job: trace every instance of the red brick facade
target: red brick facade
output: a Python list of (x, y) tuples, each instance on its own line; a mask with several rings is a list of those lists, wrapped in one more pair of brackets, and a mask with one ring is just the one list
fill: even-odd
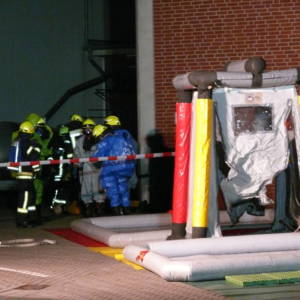
[(172, 78), (178, 74), (193, 70), (223, 70), (226, 62), (233, 60), (243, 59), (253, 56), (262, 56), (266, 61), (268, 70), (282, 69), (300, 66), (300, 0), (182, 0), (153, 0), (154, 6), (155, 73), (156, 121), (156, 127), (163, 132), (166, 141), (169, 146), (174, 146), (175, 126), (174, 122), (176, 93), (172, 85)]

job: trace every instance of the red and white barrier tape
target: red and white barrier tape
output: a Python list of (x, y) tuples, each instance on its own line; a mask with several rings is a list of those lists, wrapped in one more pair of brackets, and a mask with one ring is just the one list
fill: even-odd
[(132, 155), (114, 156), (100, 157), (78, 158), (67, 159), (57, 160), (45, 160), (35, 161), (13, 162), (6, 162), (0, 163), (0, 167), (9, 167), (7, 166), (13, 167), (24, 166), (41, 165), (45, 165), (68, 164), (80, 163), (93, 162), (105, 161), (124, 160), (136, 160), (141, 159), (148, 158), (168, 157), (173, 156), (176, 154), (173, 152), (166, 152), (162, 153), (152, 153)]

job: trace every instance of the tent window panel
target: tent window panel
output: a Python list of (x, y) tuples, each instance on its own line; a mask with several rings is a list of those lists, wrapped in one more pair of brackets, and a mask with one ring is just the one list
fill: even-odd
[(242, 133), (247, 134), (251, 134), (259, 132), (268, 132), (273, 130), (272, 121), (272, 106), (268, 105), (269, 106), (237, 106), (233, 107), (234, 123), (234, 133), (236, 136)]

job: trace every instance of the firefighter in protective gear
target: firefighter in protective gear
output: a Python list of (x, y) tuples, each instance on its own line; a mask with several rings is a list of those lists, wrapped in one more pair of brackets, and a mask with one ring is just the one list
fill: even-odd
[[(28, 115), (27, 115), (24, 121), (25, 123), (25, 121), (29, 121), (34, 127), (36, 126), (37, 122), (41, 117), (37, 114), (36, 113), (32, 113)], [(20, 131), (19, 130), (19, 129), (15, 131), (12, 134), (12, 139), (11, 137), (12, 142), (17, 139), (18, 136)]]
[[(37, 142), (41, 149), (39, 159), (42, 160), (48, 159), (52, 154), (50, 143), (53, 137), (53, 132), (50, 126), (47, 125), (44, 118), (40, 117), (35, 124), (35, 133), (33, 139)], [(41, 171), (37, 175), (34, 181), (34, 185), (36, 193), (36, 199), (37, 211), (40, 216), (40, 223), (42, 220), (41, 211), (41, 207), (43, 200), (45, 184), (49, 178), (49, 174), (50, 166), (45, 165), (41, 167)]]
[[(104, 193), (101, 193), (98, 178), (99, 171), (94, 164), (89, 162), (80, 163), (79, 168), (80, 166), (81, 171), (79, 173), (79, 178), (81, 186), (81, 200), (84, 206), (84, 217), (90, 217), (103, 215), (104, 211), (104, 203), (105, 197)], [(74, 156), (78, 158), (83, 158), (90, 157), (95, 150), (95, 140), (92, 134), (93, 129), (96, 125), (94, 121), (88, 118), (83, 123), (82, 131), (83, 135), (79, 137), (76, 141)]]
[(70, 118), (69, 123), (68, 122), (67, 127), (69, 128), (69, 132), (70, 131), (78, 129), (81, 129), (83, 124), (83, 120), (82, 116), (81, 116), (78, 114), (72, 114)]
[(36, 126), (38, 122), (41, 118), (41, 116), (35, 113), (31, 113), (27, 115), (25, 119), (25, 121), (28, 121), (32, 123), (34, 125), (32, 126)]
[(70, 118), (71, 121), (78, 121), (82, 123), (83, 123), (83, 118), (78, 114), (73, 114)]
[(53, 136), (53, 132), (50, 126), (47, 125), (45, 119), (41, 117), (37, 122), (35, 126), (35, 132), (34, 139), (40, 144), (41, 148), (41, 160), (47, 159), (51, 154), (51, 150), (49, 146), (49, 144)]
[[(109, 131), (114, 134), (118, 134), (127, 136), (127, 137), (130, 141), (130, 143), (135, 145), (135, 151), (137, 151), (138, 145), (137, 143), (129, 132), (129, 131), (122, 128), (121, 127), (121, 123), (120, 118), (114, 115), (110, 115), (106, 117), (105, 116), (104, 122), (105, 126), (107, 126)], [(129, 181), (129, 186), (132, 191), (136, 188), (138, 178), (137, 180), (136, 170), (135, 170)], [(131, 209), (127, 208), (122, 209), (128, 213), (126, 214), (129, 214)]]
[(31, 122), (27, 121), (24, 121), (24, 122), (20, 124), (19, 129), (19, 133), (24, 133), (30, 135), (28, 136), (32, 136), (33, 133), (34, 135), (34, 127)]
[[(37, 114), (36, 113), (32, 113), (28, 115), (27, 115), (24, 121), (25, 123), (25, 121), (29, 121), (33, 126), (34, 127), (35, 127), (38, 121), (41, 117)], [(17, 139), (18, 136), (20, 131), (19, 130), (19, 129), (15, 131), (12, 134), (12, 139), (11, 137), (12, 142)]]
[(104, 124), (112, 134), (121, 135), (127, 136), (125, 137), (131, 141), (129, 142), (135, 145), (135, 148), (137, 148), (137, 144), (128, 130), (121, 128), (121, 124), (120, 120), (117, 116), (113, 115), (109, 115), (111, 116), (107, 116), (104, 120)]
[[(32, 113), (26, 116), (25, 120), (31, 122), (35, 128), (35, 132), (33, 136), (33, 140), (38, 144), (41, 150), (39, 160), (43, 160), (47, 159), (51, 156), (51, 152), (50, 143), (53, 136), (53, 132), (50, 126), (46, 125), (46, 119), (35, 113)], [(49, 166), (42, 166), (40, 172), (37, 173), (33, 183), (34, 185), (36, 196), (36, 205), (40, 224), (42, 221), (41, 208), (43, 200), (44, 194), (45, 182), (50, 178), (47, 178), (49, 173)]]
[(73, 114), (72, 116), (71, 114), (70, 121), (65, 125), (68, 127), (69, 131), (69, 135), (72, 143), (73, 151), (74, 151), (76, 143), (76, 139), (78, 138), (82, 135), (83, 117), (78, 114)]
[(110, 115), (106, 117), (105, 116), (104, 123), (107, 126), (113, 127), (122, 125), (121, 124), (121, 123), (118, 117), (113, 115)]
[[(35, 195), (33, 183), (36, 173), (39, 171), (40, 167), (37, 163), (36, 165), (22, 166), (8, 166), (9, 170), (16, 172), (16, 178), (19, 182), (18, 186), (19, 190), (17, 207), (16, 222), (17, 226), (28, 227), (35, 225), (37, 218), (35, 200)], [(16, 138), (13, 142), (10, 149), (9, 156), (11, 162), (32, 161), (38, 160), (40, 153), (40, 149), (36, 142), (32, 138), (34, 131), (34, 126), (29, 121), (25, 121), (19, 125), (19, 132)]]
[[(45, 119), (39, 115), (35, 113), (31, 113), (26, 116), (25, 121), (29, 121), (34, 127), (34, 133), (32, 138), (38, 145), (41, 151), (40, 150), (39, 160), (44, 160), (51, 156), (51, 150), (49, 144), (53, 136), (53, 132), (51, 128), (46, 123)], [(49, 166), (43, 166), (38, 173), (37, 173), (33, 182), (35, 191), (35, 194), (37, 213), (39, 221), (36, 222), (42, 223), (42, 219), (41, 208), (44, 194), (44, 190), (45, 182), (47, 178), (48, 170)], [(16, 139), (20, 131), (14, 132), (12, 136), (12, 140)]]
[[(54, 194), (50, 208), (52, 208), (55, 214), (61, 214), (65, 210), (68, 203), (69, 203), (72, 186), (72, 166), (69, 164), (58, 163), (60, 164), (54, 166), (53, 168)], [(73, 158), (73, 150), (72, 145), (69, 134), (69, 128), (63, 125), (59, 129), (57, 135), (53, 139), (51, 144), (52, 148), (52, 159), (60, 160)]]
[(92, 132), (92, 134), (96, 140), (97, 141), (99, 141), (107, 131), (108, 128), (107, 127), (100, 124), (99, 124), (95, 126)]
[(85, 130), (87, 134), (91, 134), (94, 127), (95, 127), (96, 123), (91, 118), (87, 118), (83, 123), (82, 130), (83, 128), (83, 133), (85, 133)]
[[(105, 189), (106, 195), (110, 201), (110, 206), (114, 215), (126, 214), (130, 214), (130, 203), (129, 180), (134, 173), (136, 164), (135, 160), (115, 161), (102, 161), (99, 177), (100, 183), (103, 188)], [(110, 156), (131, 155), (136, 154), (136, 146), (130, 134), (127, 130), (120, 129), (116, 130), (111, 130), (105, 126), (99, 127), (95, 126), (93, 133), (97, 141), (96, 150), (93, 155), (95, 157)]]

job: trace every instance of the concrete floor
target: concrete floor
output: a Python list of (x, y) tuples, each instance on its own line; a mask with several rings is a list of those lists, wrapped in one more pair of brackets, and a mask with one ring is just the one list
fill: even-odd
[(56, 240), (56, 245), (40, 245), (29, 247), (4, 247), (0, 247), (0, 299), (7, 300), (11, 299), (28, 300), (38, 299), (49, 300), (59, 299), (68, 300), (116, 300), (122, 299), (126, 300), (137, 299), (153, 300), (158, 299), (182, 300), (197, 299), (225, 299), (220, 293), (182, 283), (172, 282), (167, 282), (156, 275), (146, 270), (136, 270), (129, 266), (114, 259), (92, 251), (85, 247), (52, 234), (44, 229), (68, 228), (72, 220), (79, 216), (66, 216), (49, 219), (41, 226), (29, 229), (15, 228), (14, 211), (1, 203), (0, 207), (0, 241), (5, 241), (13, 239), (24, 239), (31, 238), (38, 242), (44, 239)]
[(15, 239), (33, 238), (37, 241), (45, 239), (55, 240), (57, 244), (29, 247), (14, 247), (8, 248), (0, 247), (0, 299), (6, 300), (11, 299), (27, 300), (39, 299), (43, 300), (66, 299), (78, 300), (111, 299), (143, 299), (147, 300), (164, 299), (178, 299), (182, 300), (197, 299), (241, 299), (245, 300), (276, 299), (300, 299), (300, 284), (284, 284), (279, 286), (242, 288), (229, 283), (224, 280), (186, 283), (168, 282), (147, 270), (135, 270), (131, 267), (106, 256), (91, 251), (87, 248), (50, 233), (45, 229), (69, 228), (70, 222), (79, 217), (71, 215), (56, 217), (46, 214), (46, 220), (42, 226), (30, 229), (20, 229), (15, 227), (14, 212), (13, 207), (9, 207), (2, 196), (0, 206), (0, 241)]

